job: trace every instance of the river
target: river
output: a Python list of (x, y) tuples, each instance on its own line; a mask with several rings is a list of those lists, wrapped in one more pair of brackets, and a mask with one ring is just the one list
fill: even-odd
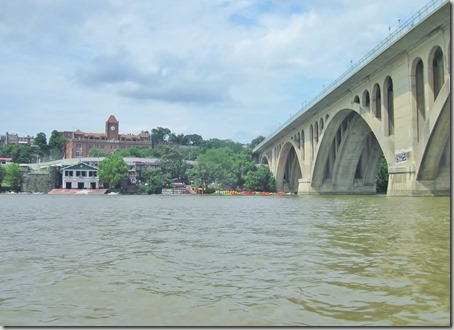
[(420, 326), (450, 325), (450, 197), (319, 196), (88, 196), (20, 195), (0, 195), (0, 280), (0, 325), (43, 326), (182, 326)]

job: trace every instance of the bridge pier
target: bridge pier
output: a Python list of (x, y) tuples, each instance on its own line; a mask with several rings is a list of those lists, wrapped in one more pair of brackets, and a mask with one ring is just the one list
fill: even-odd
[(416, 173), (414, 164), (407, 166), (397, 166), (391, 167), (387, 170), (389, 174), (387, 196), (450, 196), (451, 186), (450, 169), (448, 168), (442, 169), (436, 179), (428, 180), (416, 180)]
[(311, 179), (309, 178), (300, 178), (302, 179), (298, 179), (298, 195), (303, 194), (312, 194), (316, 193), (314, 189), (312, 188), (311, 183)]

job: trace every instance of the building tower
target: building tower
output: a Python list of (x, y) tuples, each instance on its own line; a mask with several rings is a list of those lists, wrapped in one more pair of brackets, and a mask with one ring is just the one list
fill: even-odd
[(119, 140), (119, 123), (115, 117), (114, 115), (110, 115), (110, 116), (106, 122), (106, 127), (105, 129), (107, 140)]

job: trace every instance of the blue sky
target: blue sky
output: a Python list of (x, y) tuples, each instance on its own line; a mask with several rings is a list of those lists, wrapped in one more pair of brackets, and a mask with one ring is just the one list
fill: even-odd
[(427, 4), (428, 0), (261, 0), (30, 0), (0, 0), (0, 133), (12, 132), (30, 136), (42, 131), (49, 137), (52, 130), (81, 130), (87, 132), (103, 132), (105, 122), (111, 113), (120, 121), (120, 133), (137, 133), (157, 127), (166, 127), (178, 134), (200, 134), (204, 139), (218, 138), (247, 143), (260, 134), (266, 136), (300, 109), (304, 102), (308, 101), (347, 69), (352, 61), (357, 61), (398, 26), (398, 19), (405, 20)]

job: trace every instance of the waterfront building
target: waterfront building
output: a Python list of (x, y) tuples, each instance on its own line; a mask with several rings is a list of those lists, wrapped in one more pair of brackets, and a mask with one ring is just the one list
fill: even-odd
[(69, 189), (98, 189), (99, 185), (98, 168), (94, 166), (83, 163), (78, 163), (78, 164), (67, 166), (62, 168), (62, 188)]
[(70, 131), (64, 131), (58, 132), (63, 136), (69, 139), (69, 141), (66, 145), (65, 150), (65, 158), (71, 158), (88, 157), (91, 149), (98, 149), (104, 153), (112, 153), (118, 149), (122, 149), (134, 146), (146, 148), (152, 148), (152, 138), (148, 131), (142, 131), (139, 135), (127, 134), (119, 134), (119, 121), (111, 114), (105, 123), (105, 129), (104, 133), (88, 133), (80, 131), (79, 129), (74, 132)]

